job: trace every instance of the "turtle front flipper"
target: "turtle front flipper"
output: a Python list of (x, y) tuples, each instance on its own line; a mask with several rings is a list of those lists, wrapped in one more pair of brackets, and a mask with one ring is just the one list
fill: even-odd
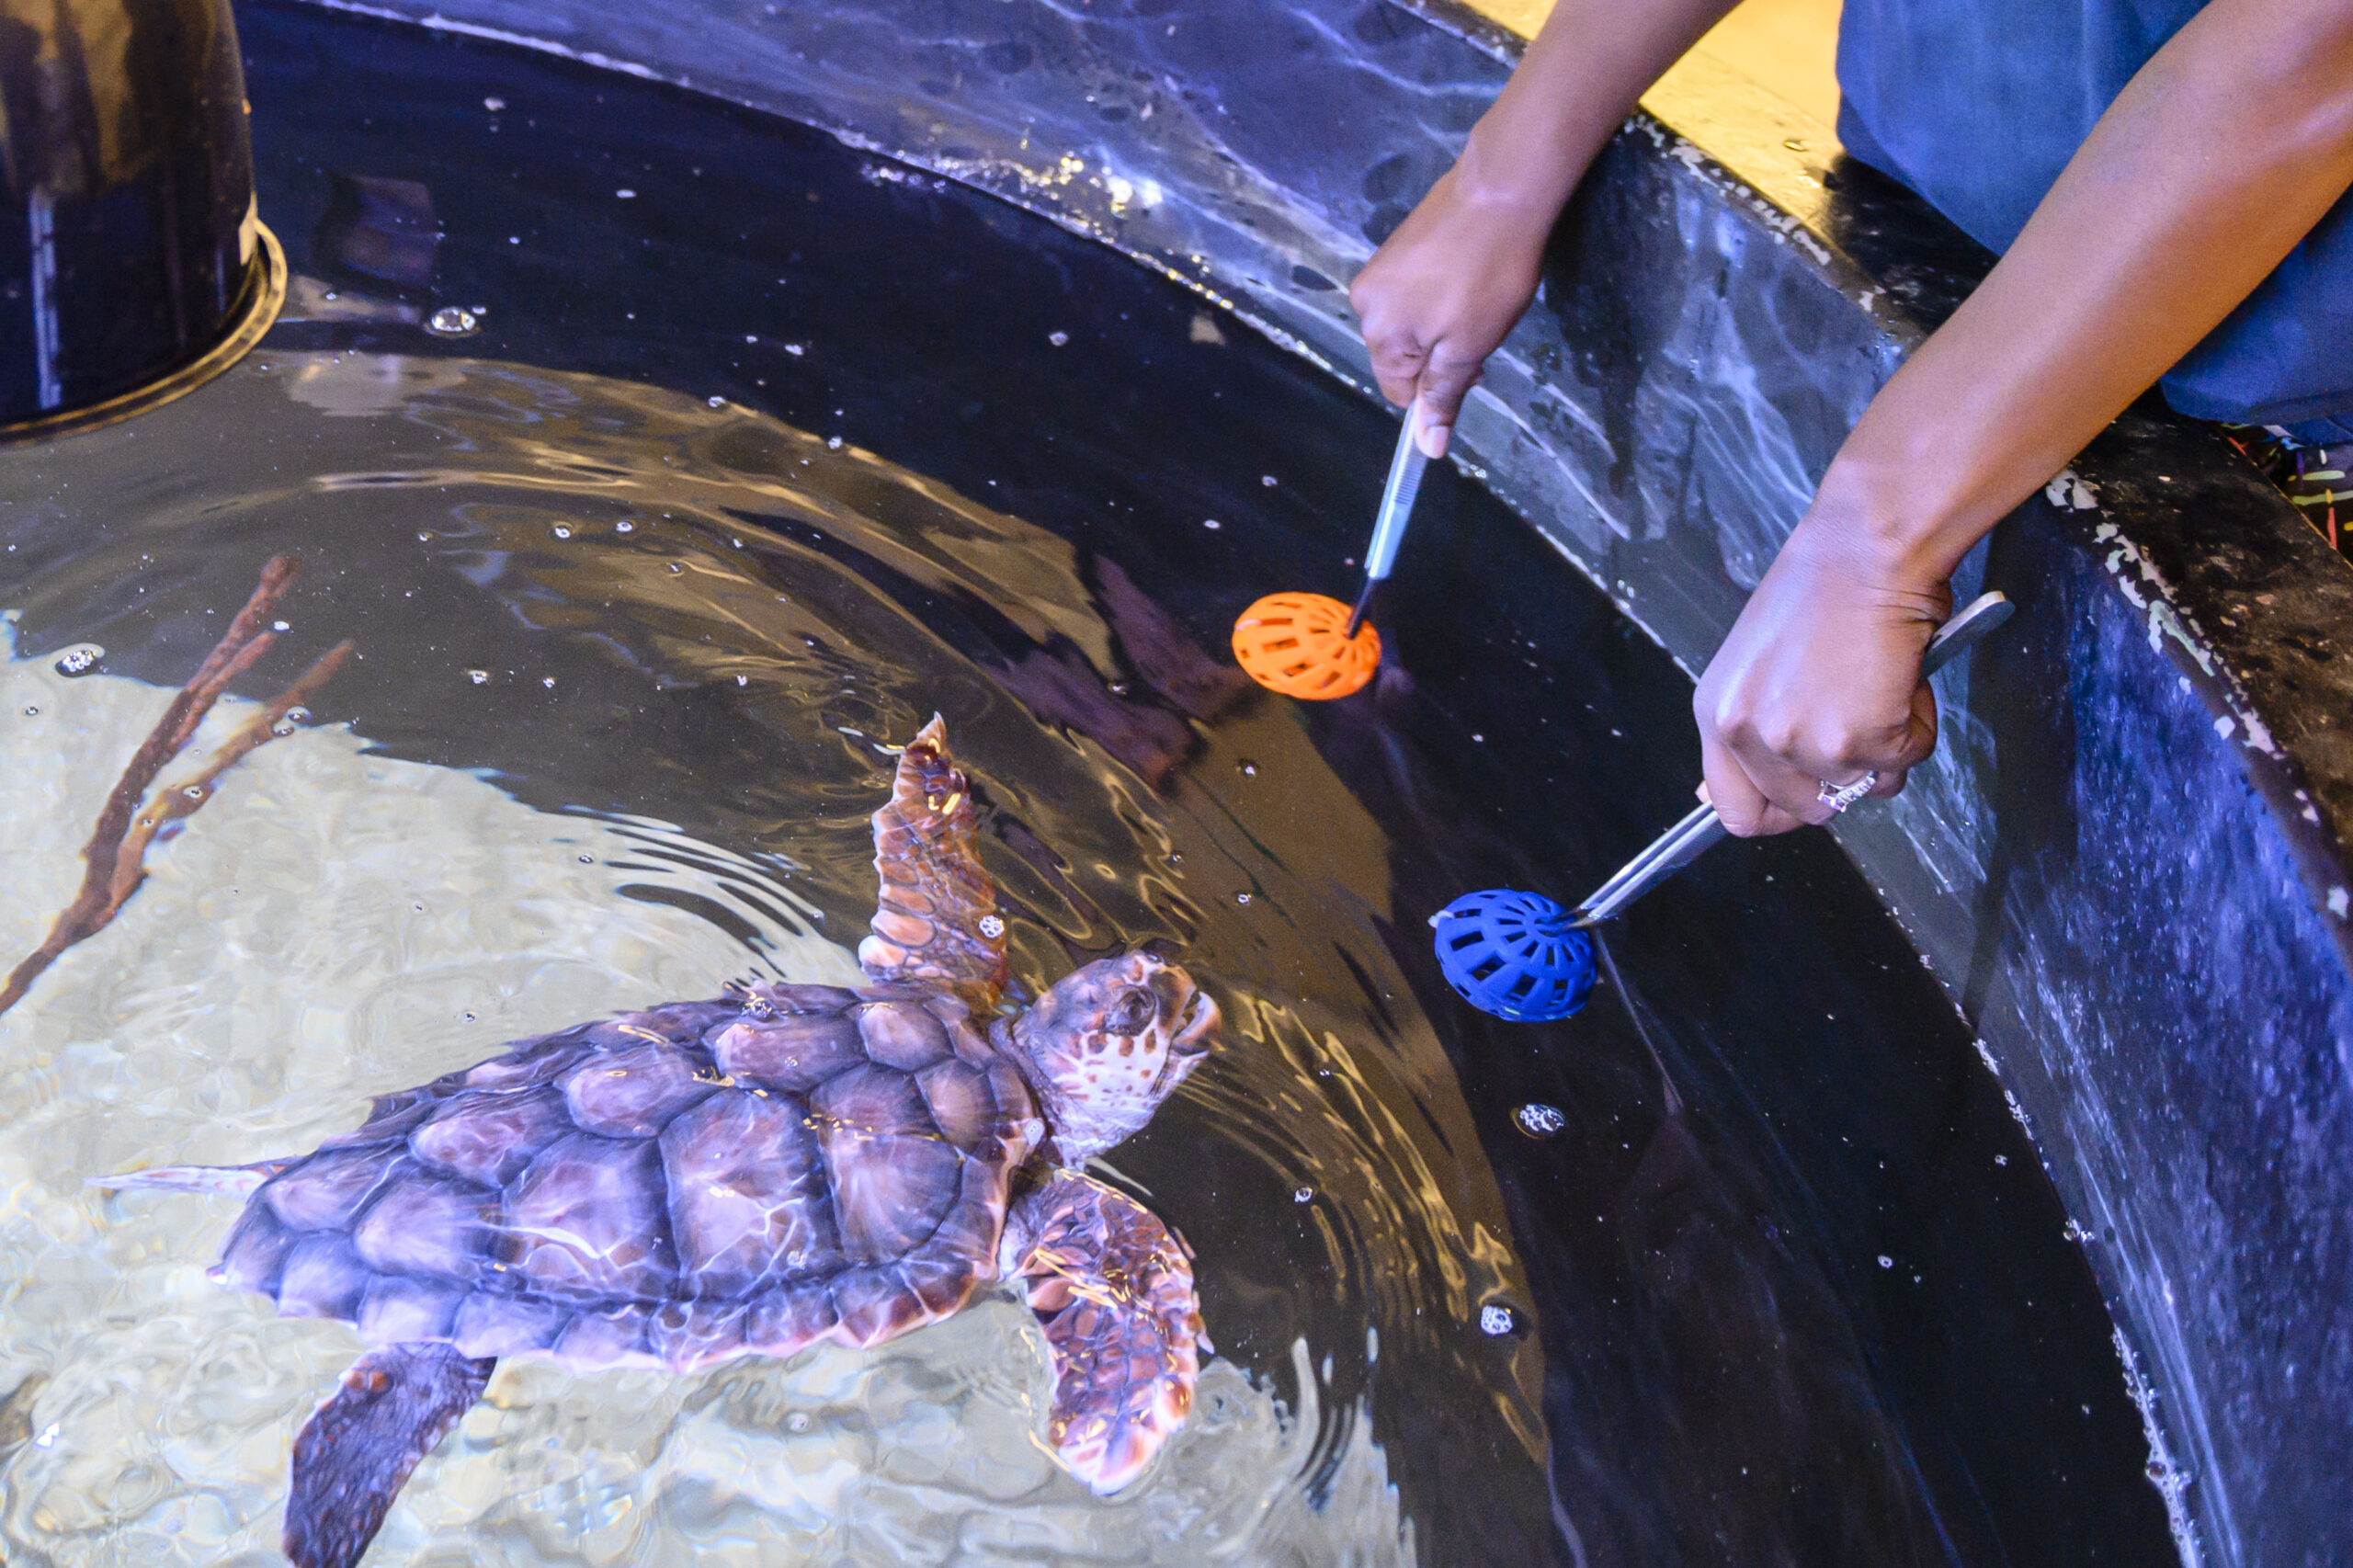
[(1188, 1248), (1158, 1218), (1125, 1194), (1077, 1173), (1062, 1169), (1019, 1201), (1009, 1219), (1001, 1253), (1003, 1274), (1023, 1278), (1028, 1302), (1045, 1328), (1056, 1380), (1048, 1436), (1059, 1461), (1098, 1494), (1116, 1493), (1139, 1476), (1189, 1414), (1204, 1340)]
[(296, 1437), (282, 1548), (296, 1568), (351, 1568), (366, 1551), (394, 1498), (415, 1467), (483, 1393), (496, 1361), (465, 1357), (446, 1342), (392, 1344), (369, 1351), (347, 1369), (336, 1392), (320, 1406)]
[(954, 989), (980, 1012), (993, 1007), (1007, 976), (1004, 923), (996, 913), (996, 892), (977, 854), (977, 817), (967, 778), (949, 751), (944, 721), (936, 714), (900, 755), (891, 800), (872, 816), (880, 886), (877, 910), (858, 952), (863, 971), (880, 982), (928, 982)]

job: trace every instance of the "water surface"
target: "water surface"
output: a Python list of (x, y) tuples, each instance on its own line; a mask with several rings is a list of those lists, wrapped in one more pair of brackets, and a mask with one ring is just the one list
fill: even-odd
[[(0, 457), (0, 608), (21, 613), (0, 723), (12, 948), (36, 941), (114, 767), (279, 549), (306, 557), (282, 649), (240, 689), (260, 698), (340, 637), (359, 646), (302, 731), (262, 751), (157, 858), (153, 883), (0, 1024), (6, 1119), (0, 1522), (12, 1561), (271, 1561), (287, 1441), (356, 1346), (336, 1326), (282, 1323), (200, 1279), (233, 1210), (217, 1199), (90, 1194), (84, 1176), (150, 1161), (260, 1158), (350, 1125), (366, 1098), (490, 1054), (500, 1040), (752, 974), (839, 974), (871, 902), (867, 824), (898, 742), (938, 710), (977, 777), (1020, 969), (1037, 983), (1115, 947), (1153, 942), (1214, 988), (1230, 1043), (1110, 1165), (1193, 1241), (1216, 1344), (1202, 1413), (1142, 1488), (1088, 1500), (1033, 1449), (1043, 1369), (1022, 1312), (998, 1301), (870, 1357), (827, 1351), (683, 1380), (514, 1365), (409, 1488), (372, 1561), (418, 1562), (930, 1562), (2146, 1563), (2171, 1549), (2096, 1291), (2038, 1164), (1958, 1020), (1854, 873), (1820, 835), (1724, 849), (1636, 909), (1612, 941), (1621, 975), (1565, 1025), (1514, 1028), (1467, 1013), (1437, 979), (1424, 920), (1460, 891), (1505, 883), (1574, 899), (1682, 810), (1696, 774), (1683, 677), (1522, 526), (1452, 473), (1432, 475), (1387, 628), (1393, 663), (1361, 698), (1310, 709), (1258, 695), (1225, 668), (1222, 630), (1268, 587), (1346, 588), (1393, 426), (1181, 290), (999, 205), (794, 131), (650, 87), (264, 5), (244, 12), (264, 205), (303, 277), (265, 349), (209, 390), (127, 426)], [(103, 644), (96, 674), (58, 676), (57, 650)], [(1517, 1130), (1530, 1101), (1560, 1111), (1556, 1137)], [(471, 336), (427, 328), (445, 306), (475, 313)]]

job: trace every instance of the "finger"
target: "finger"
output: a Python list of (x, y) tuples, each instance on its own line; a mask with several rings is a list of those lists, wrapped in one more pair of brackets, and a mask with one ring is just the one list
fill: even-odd
[(1442, 339), (1427, 356), (1419, 378), (1417, 390), (1426, 412), (1425, 433), (1421, 443), (1426, 456), (1434, 459), (1442, 457), (1464, 398), (1483, 372), (1483, 358), (1472, 358), (1451, 350)]
[(1806, 824), (1774, 802), (1752, 779), (1730, 747), (1720, 738), (1703, 730), (1701, 736), (1705, 794), (1733, 836), (1750, 837), (1783, 833)]
[(1824, 780), (1842, 782), (1859, 777), (1866, 767), (1827, 765), (1768, 745), (1754, 733), (1736, 730), (1722, 737), (1738, 766), (1765, 798), (1800, 824), (1821, 824), (1836, 813), (1820, 798)]
[(1401, 407), (1412, 403), (1427, 359), (1427, 351), (1409, 334), (1399, 332), (1368, 332), (1367, 339), (1373, 372), (1385, 398)]

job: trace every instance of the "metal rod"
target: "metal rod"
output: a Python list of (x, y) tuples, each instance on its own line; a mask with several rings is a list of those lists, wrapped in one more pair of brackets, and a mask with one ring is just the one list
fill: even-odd
[(1375, 586), (1389, 576), (1413, 510), (1427, 461), (1418, 442), (1426, 422), (1418, 398), (1407, 408), (1365, 560), (1366, 583), (1346, 629), (1346, 637), (1355, 636), (1364, 618)]
[[(1710, 802), (1694, 810), (1641, 852), (1574, 910), (1576, 926), (1589, 926), (1609, 918), (1728, 835), (1714, 806)], [(1922, 654), (1921, 675), (1924, 679), (1941, 669), (2008, 619), (2016, 608), (1999, 592), (1987, 592), (1942, 625)]]

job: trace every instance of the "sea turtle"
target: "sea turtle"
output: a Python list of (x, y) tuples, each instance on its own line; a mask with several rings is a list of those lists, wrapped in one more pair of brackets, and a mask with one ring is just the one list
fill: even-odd
[(347, 1568), (362, 1554), (410, 1471), (483, 1392), (498, 1358), (542, 1355), (579, 1369), (652, 1365), (685, 1371), (745, 1356), (787, 1356), (824, 1338), (866, 1347), (952, 1314), (990, 1280), (1018, 1278), (1044, 1327), (1056, 1381), (1048, 1437), (1062, 1464), (1100, 1494), (1131, 1483), (1186, 1417), (1204, 1346), (1188, 1248), (1140, 1203), (1075, 1167), (1136, 1131), (1214, 1045), (1219, 1009), (1180, 969), (1143, 950), (1087, 964), (1009, 1017), (1004, 924), (976, 851), (972, 795), (937, 716), (900, 755), (891, 799), (873, 817), (881, 903), (858, 953), (869, 986), (755, 983), (717, 1000), (665, 1005), (537, 1038), (418, 1088), (378, 1097), (364, 1125), (303, 1155), (224, 1170), (184, 1166), (108, 1178), (102, 1185), (248, 1192), (213, 1278), (274, 1298), (280, 1315), (341, 1318), (372, 1344), (295, 1437), (283, 1542), (299, 1568)]

